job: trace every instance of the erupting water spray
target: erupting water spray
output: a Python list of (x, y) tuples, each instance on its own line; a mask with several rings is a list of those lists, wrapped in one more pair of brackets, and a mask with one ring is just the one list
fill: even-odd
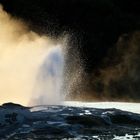
[(63, 99), (64, 101), (64, 96), (62, 87), (63, 85), (63, 77), (64, 61), (64, 57), (63, 53), (62, 46), (58, 45), (48, 50), (47, 55), (40, 67), (37, 76), (35, 86), (33, 91), (33, 95), (34, 95), (32, 100), (31, 100), (33, 104), (41, 105), (44, 104), (59, 104)]
[(60, 95), (63, 79), (63, 72), (64, 62), (63, 47), (62, 49), (63, 43), (63, 39), (55, 41), (47, 36), (41, 36), (34, 32), (29, 30), (27, 26), (21, 21), (13, 18), (9, 15), (0, 7), (0, 65), (0, 95), (1, 93), (0, 99), (0, 103), (8, 102), (12, 102), (19, 103), (24, 105), (28, 105), (29, 103), (33, 105), (42, 104), (53, 104), (57, 103), (62, 99)]

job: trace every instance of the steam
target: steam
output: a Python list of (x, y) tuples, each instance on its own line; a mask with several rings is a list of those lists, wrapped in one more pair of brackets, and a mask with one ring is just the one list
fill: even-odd
[(95, 67), (93, 71), (89, 74), (83, 71), (82, 61), (80, 58), (79, 51), (75, 49), (81, 47), (74, 47), (81, 44), (74, 37), (68, 36), (64, 36), (56, 40), (44, 35), (40, 35), (30, 30), (26, 24), (21, 20), (12, 17), (4, 11), (2, 7), (0, 7), (0, 103), (9, 102), (14, 102), (19, 103), (25, 105), (29, 104), (29, 103), (33, 105), (38, 104), (51, 104), (58, 103), (62, 99), (61, 94), (65, 93), (67, 99), (78, 100), (86, 100), (90, 101), (97, 100), (112, 100), (135, 101), (139, 101), (140, 97), (140, 85), (140, 40), (140, 32), (135, 32), (121, 35), (118, 39), (117, 43), (109, 50), (108, 54), (98, 69)]
[(139, 94), (140, 88), (139, 89), (140, 77), (140, 62), (139, 64), (140, 56), (139, 57), (140, 49), (139, 47), (140, 43), (139, 41), (140, 37), (140, 33), (138, 32), (134, 32), (134, 33), (122, 35), (119, 39), (117, 43), (117, 52), (115, 58), (118, 62), (119, 63), (112, 67), (111, 67), (103, 72), (102, 71), (103, 78), (105, 82), (105, 88), (108, 93), (110, 93), (109, 97), (119, 99), (117, 100), (121, 99), (127, 101), (138, 101), (140, 96)]
[(107, 64), (104, 68), (98, 70), (98, 75), (93, 74), (91, 82), (88, 84), (92, 85), (92, 90), (90, 87), (89, 92), (92, 91), (93, 96), (89, 96), (93, 99), (96, 100), (123, 101), (135, 101), (139, 102), (140, 96), (140, 85), (139, 87), (140, 81), (140, 46), (140, 32), (132, 32), (134, 33), (125, 34), (121, 35), (113, 49), (115, 48), (115, 52), (114, 54), (112, 50), (110, 50), (111, 59), (108, 55), (108, 60), (110, 65)]
[(33, 95), (33, 91), (35, 84), (34, 84), (36, 80), (36, 74), (37, 76), (39, 72), (38, 70), (41, 65), (46, 57), (48, 53), (48, 49), (52, 48), (58, 45), (59, 44), (53, 41), (53, 40), (46, 36), (41, 36), (34, 32), (29, 30), (25, 23), (18, 19), (16, 19), (7, 14), (3, 9), (1, 5), (0, 7), (0, 103), (7, 102), (14, 102), (26, 105), (29, 103)]

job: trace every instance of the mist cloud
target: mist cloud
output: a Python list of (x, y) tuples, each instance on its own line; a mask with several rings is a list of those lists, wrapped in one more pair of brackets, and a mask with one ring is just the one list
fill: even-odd
[(42, 62), (44, 60), (47, 53), (47, 50), (51, 47), (55, 46), (55, 42), (54, 44), (49, 37), (45, 36), (41, 36), (34, 32), (30, 30), (26, 24), (20, 20), (12, 17), (3, 10), (2, 6), (0, 6), (0, 103), (7, 102), (15, 102), (27, 105), (32, 95), (33, 86), (33, 82), (34, 82), (36, 77), (35, 77), (38, 72), (38, 68)]
[(135, 101), (139, 102), (140, 96), (140, 85), (139, 87), (140, 81), (140, 46), (140, 32), (131, 32), (133, 33), (125, 34), (121, 35), (118, 40), (116, 44), (112, 48), (110, 51), (108, 57), (103, 61), (108, 61), (104, 67), (105, 68), (98, 69), (97, 73), (93, 72), (91, 76), (90, 81), (86, 86), (86, 92), (87, 96), (84, 96), (92, 99), (90, 100), (117, 101)]

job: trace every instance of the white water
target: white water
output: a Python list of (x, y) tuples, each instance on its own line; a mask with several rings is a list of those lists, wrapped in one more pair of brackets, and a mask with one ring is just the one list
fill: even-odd
[(32, 103), (35, 105), (55, 104), (59, 104), (63, 99), (63, 93), (62, 89), (63, 77), (64, 59), (63, 50), (62, 51), (62, 46), (58, 45), (48, 50), (47, 55), (40, 67), (39, 70), (38, 74), (36, 78), (35, 86), (33, 92), (33, 96)]

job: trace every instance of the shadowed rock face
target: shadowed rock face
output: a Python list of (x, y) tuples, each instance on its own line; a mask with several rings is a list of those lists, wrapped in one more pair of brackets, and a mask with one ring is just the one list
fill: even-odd
[[(41, 34), (47, 34), (56, 38), (63, 34), (70, 34), (68, 53), (68, 62), (73, 61), (74, 54), (78, 52), (84, 72), (82, 76), (82, 85), (79, 90), (76, 86), (71, 95), (72, 99), (81, 100), (81, 96), (85, 100), (112, 100), (135, 101), (140, 102), (140, 90), (139, 86), (140, 82), (140, 78), (139, 74), (140, 68), (139, 64), (140, 56), (139, 47), (140, 41), (139, 43), (140, 19), (140, 1), (136, 0), (125, 0), (121, 1), (115, 0), (67, 0), (32, 0), (28, 1), (22, 0), (1, 0), (1, 2), (4, 7), (4, 9), (17, 18), (20, 18), (26, 22), (29, 26), (29, 28)], [(73, 67), (73, 62), (72, 65), (68, 63), (69, 67)]]
[[(101, 109), (76, 107), (58, 106), (41, 106), (33, 107), (29, 109), (23, 107), (19, 108), (20, 105), (16, 105), (11, 103), (6, 105), (6, 107), (1, 106), (0, 111), (0, 138), (8, 138), (13, 140), (18, 138), (19, 139), (25, 139), (29, 138), (34, 139), (36, 138), (41, 139), (52, 139), (75, 138), (82, 138), (86, 137), (89, 139), (94, 137), (92, 136), (97, 136), (100, 138), (104, 136), (104, 138), (114, 138), (114, 135), (118, 135), (118, 136), (127, 134), (131, 134), (133, 136), (137, 135), (140, 131), (140, 115), (133, 113), (119, 110), (115, 109)], [(15, 108), (11, 108), (12, 105)]]

